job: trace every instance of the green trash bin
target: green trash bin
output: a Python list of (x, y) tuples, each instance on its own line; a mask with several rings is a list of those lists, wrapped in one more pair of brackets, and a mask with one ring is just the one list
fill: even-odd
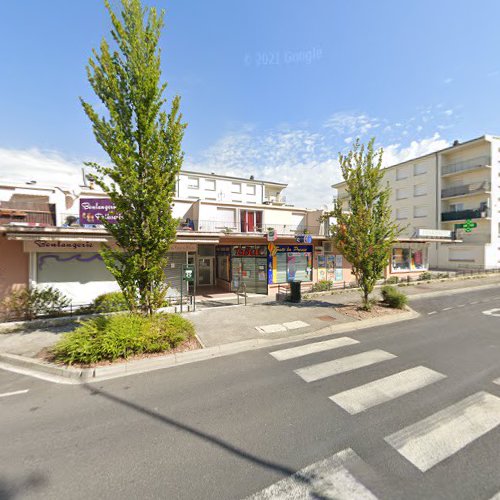
[(301, 282), (299, 281), (291, 281), (289, 282), (290, 288), (290, 301), (294, 303), (300, 303), (301, 301)]

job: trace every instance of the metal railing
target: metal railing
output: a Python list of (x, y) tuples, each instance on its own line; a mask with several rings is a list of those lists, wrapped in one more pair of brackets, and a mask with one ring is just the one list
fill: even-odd
[(446, 175), (463, 171), (476, 169), (491, 165), (491, 158), (488, 156), (483, 156), (479, 157), (473, 158), (472, 159), (454, 163), (442, 166), (442, 175)]
[(244, 305), (247, 306), (247, 295), (246, 284), (244, 283), (242, 283), (237, 289), (234, 293), (237, 295), (237, 304), (240, 305), (240, 297), (243, 296), (244, 300)]
[(487, 209), (481, 208), (475, 209), (470, 209), (454, 211), (442, 212), (441, 219), (443, 222), (450, 221), (468, 219), (476, 219), (488, 217), (488, 213)]
[(489, 191), (491, 188), (491, 182), (487, 181), (482, 181), (484, 182), (480, 182), (464, 185), (458, 186), (442, 189), (441, 194), (441, 198), (446, 198), (471, 194), (479, 193)]
[[(223, 233), (259, 233), (264, 234), (273, 229), (277, 234), (284, 235), (291, 235), (307, 233), (314, 235), (319, 235), (324, 233), (324, 225), (319, 225), (293, 224), (274, 224), (270, 223), (264, 224), (254, 224), (243, 222), (238, 223), (234, 222), (207, 220), (193, 220), (194, 231), (214, 233), (212, 232)], [(183, 227), (181, 230), (190, 230)]]

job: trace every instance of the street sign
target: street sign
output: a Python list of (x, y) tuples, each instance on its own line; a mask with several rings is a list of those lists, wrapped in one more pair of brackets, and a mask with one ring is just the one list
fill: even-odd
[(190, 282), (188, 283), (193, 283), (195, 278), (195, 267), (191, 265), (183, 265), (183, 272), (182, 277), (183, 281)]
[(473, 222), (472, 221), (471, 219), (467, 219), (465, 223), (461, 224), (455, 224), (455, 229), (463, 229), (468, 233), (472, 232), (472, 228), (473, 229), (477, 227), (477, 223)]

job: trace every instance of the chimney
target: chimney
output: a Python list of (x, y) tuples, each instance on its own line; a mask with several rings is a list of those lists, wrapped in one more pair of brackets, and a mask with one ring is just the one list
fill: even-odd
[(460, 141), (458, 140), (454, 140), (453, 145), (453, 147), (458, 146), (460, 143)]

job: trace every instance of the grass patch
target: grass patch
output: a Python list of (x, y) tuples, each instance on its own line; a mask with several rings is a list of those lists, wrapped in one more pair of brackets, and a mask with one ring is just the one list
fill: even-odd
[(107, 316), (100, 316), (79, 322), (80, 326), (73, 331), (66, 334), (61, 339), (51, 350), (53, 360), (69, 365), (76, 363), (83, 364), (91, 364), (103, 361), (113, 361), (120, 358), (125, 359), (131, 356), (150, 353), (166, 352), (195, 337), (195, 330), (193, 324), (181, 316), (173, 314), (157, 314), (150, 317), (146, 317), (135, 314), (126, 313)]

